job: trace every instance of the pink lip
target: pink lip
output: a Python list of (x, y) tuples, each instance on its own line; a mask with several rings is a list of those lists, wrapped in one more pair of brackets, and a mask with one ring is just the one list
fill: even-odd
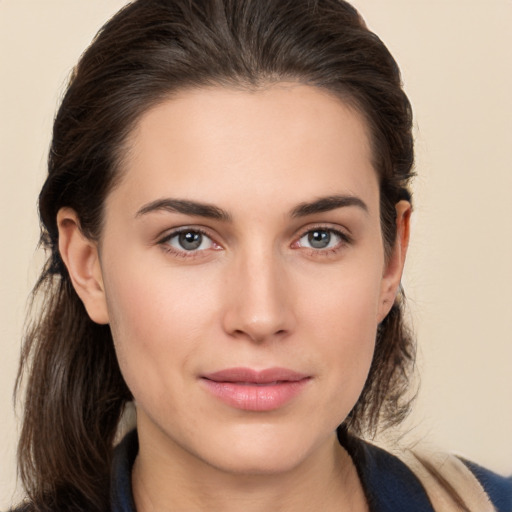
[(269, 368), (261, 371), (257, 371), (249, 368), (231, 368), (201, 376), (201, 379), (207, 390), (227, 404), (238, 409), (252, 411), (270, 411), (280, 408), (290, 401), (302, 391), (311, 378), (307, 375), (283, 368)]

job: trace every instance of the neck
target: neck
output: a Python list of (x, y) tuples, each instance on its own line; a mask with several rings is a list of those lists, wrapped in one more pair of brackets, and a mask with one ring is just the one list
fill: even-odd
[(227, 472), (203, 462), (198, 464), (197, 459), (189, 453), (177, 458), (175, 452), (169, 458), (164, 450), (146, 444), (143, 437), (140, 442), (140, 450), (134, 465), (132, 476), (133, 491), (137, 512), (172, 512), (186, 510), (192, 512), (206, 511), (211, 512), (266, 512), (270, 510), (277, 512), (308, 512), (320, 510), (327, 512), (368, 511), (363, 490), (351, 458), (334, 435), (326, 443), (297, 466), (285, 472), (260, 474)]

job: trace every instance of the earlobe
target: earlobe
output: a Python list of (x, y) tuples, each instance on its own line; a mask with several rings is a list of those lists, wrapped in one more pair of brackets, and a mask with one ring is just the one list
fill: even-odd
[(378, 321), (381, 322), (389, 312), (395, 301), (396, 296), (399, 290), (402, 275), (409, 242), (410, 230), (410, 219), (412, 210), (411, 205), (408, 201), (403, 200), (396, 204), (396, 237), (394, 245), (385, 266), (382, 280), (381, 295), (381, 301)]
[(100, 262), (97, 244), (82, 233), (78, 216), (74, 210), (66, 207), (60, 209), (57, 215), (57, 222), (59, 233), (59, 251), (70, 276), (71, 281), (75, 290), (82, 301), (91, 319), (98, 324), (108, 324), (109, 320)]

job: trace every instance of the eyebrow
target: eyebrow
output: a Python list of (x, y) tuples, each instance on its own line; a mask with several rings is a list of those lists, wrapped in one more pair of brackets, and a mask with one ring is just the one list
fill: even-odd
[(222, 209), (213, 205), (189, 200), (165, 198), (156, 200), (145, 205), (137, 211), (135, 217), (139, 217), (153, 212), (164, 211), (173, 212), (203, 217), (223, 221), (231, 221), (231, 216), (229, 213)]
[(327, 212), (339, 208), (355, 206), (362, 209), (363, 211), (368, 212), (368, 208), (365, 202), (357, 196), (349, 195), (333, 195), (320, 198), (311, 202), (302, 203), (292, 209), (291, 216), (297, 218), (319, 213)]
[[(226, 222), (232, 222), (232, 217), (228, 212), (214, 205), (188, 200), (166, 198), (153, 201), (145, 205), (138, 210), (135, 217), (139, 217), (154, 212), (165, 211), (197, 216), (203, 217)], [(290, 217), (297, 218), (333, 210), (340, 208), (353, 206), (358, 207), (367, 212), (368, 208), (364, 201), (356, 196), (348, 195), (333, 195), (319, 198), (311, 202), (307, 202), (301, 203), (292, 209), (290, 213)]]

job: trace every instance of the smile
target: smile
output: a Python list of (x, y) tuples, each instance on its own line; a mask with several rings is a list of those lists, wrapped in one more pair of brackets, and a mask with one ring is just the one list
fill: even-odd
[(261, 371), (257, 371), (247, 368), (232, 368), (202, 376), (201, 380), (207, 390), (214, 396), (230, 406), (238, 409), (250, 411), (272, 411), (284, 406), (303, 391), (312, 377), (283, 368), (271, 368)]

